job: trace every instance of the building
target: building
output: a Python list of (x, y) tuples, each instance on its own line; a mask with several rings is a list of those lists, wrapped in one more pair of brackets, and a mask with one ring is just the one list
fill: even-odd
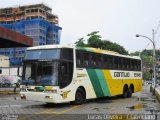
[(9, 67), (9, 57), (8, 56), (0, 55), (0, 68), (4, 68)]
[[(33, 40), (33, 46), (43, 45), (50, 44), (60, 44), (60, 41), (61, 27), (59, 27), (59, 20), (57, 15), (53, 13), (51, 8), (44, 4), (37, 4), (33, 5), (24, 5), (24, 6), (4, 8), (0, 9), (0, 26), (4, 27), (22, 34), (31, 37)], [(18, 65), (22, 64), (22, 62), (18, 63), (16, 63), (16, 59), (19, 59), (13, 55), (18, 53), (20, 57), (24, 56), (24, 52), (26, 48), (22, 47), (24, 48), (4, 48), (0, 50), (0, 54), (2, 54), (12, 56), (12, 60), (10, 62), (11, 65)]]

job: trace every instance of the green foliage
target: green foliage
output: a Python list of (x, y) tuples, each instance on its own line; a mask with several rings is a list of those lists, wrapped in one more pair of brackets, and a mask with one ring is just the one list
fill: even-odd
[(77, 40), (79, 41), (75, 42), (76, 46), (82, 47), (86, 47), (84, 46), (88, 47), (101, 48), (99, 49), (109, 50), (117, 52), (121, 54), (123, 54), (127, 55), (128, 53), (129, 52), (125, 50), (124, 47), (119, 45), (120, 44), (109, 42), (111, 41), (103, 40), (102, 39), (102, 38), (99, 34), (98, 36), (99, 31), (94, 31), (90, 33), (86, 36), (88, 37), (87, 42), (89, 43), (85, 44), (84, 41), (85, 41), (84, 38), (81, 38)]
[(87, 35), (89, 38), (88, 37), (88, 42), (87, 46), (89, 47), (100, 48), (102, 44), (101, 36), (96, 34), (99, 32), (98, 31), (94, 31), (96, 32), (93, 32)]
[[(136, 55), (140, 54), (140, 55), (142, 59), (142, 61), (144, 66), (148, 66), (152, 67), (152, 62), (153, 64), (152, 60), (153, 62), (153, 50), (145, 50), (147, 49), (143, 50), (142, 52), (135, 52), (130, 54), (132, 55)], [(160, 58), (160, 50), (156, 50), (156, 57), (158, 61)]]
[(142, 51), (142, 54), (148, 56), (152, 56), (153, 55), (153, 51), (151, 50), (146, 50), (146, 49)]
[(145, 55), (141, 55), (142, 60), (147, 63), (152, 63), (152, 57), (150, 56)]
[(102, 49), (109, 50), (117, 52), (121, 54), (128, 55), (128, 51), (125, 50), (124, 47), (119, 45), (120, 44), (109, 42), (111, 41), (103, 41)]
[(138, 56), (142, 53), (137, 51), (133, 53), (130, 53), (130, 55), (134, 56)]
[[(147, 49), (144, 50), (141, 52), (140, 53), (138, 52), (131, 53), (131, 55), (135, 55), (140, 54), (142, 61), (143, 65), (142, 63), (143, 69), (143, 79), (148, 80), (150, 80), (151, 76), (150, 72), (149, 72), (152, 67), (153, 69), (153, 56), (152, 58), (153, 54), (153, 50), (145, 50)], [(156, 55), (157, 61), (160, 57), (160, 50), (156, 50)]]
[(150, 80), (151, 79), (151, 75), (149, 71), (145, 71), (147, 72), (143, 72), (143, 79), (146, 80)]
[(79, 38), (77, 42), (75, 42), (76, 46), (79, 47), (85, 47), (85, 45), (84, 40), (85, 42), (84, 38)]

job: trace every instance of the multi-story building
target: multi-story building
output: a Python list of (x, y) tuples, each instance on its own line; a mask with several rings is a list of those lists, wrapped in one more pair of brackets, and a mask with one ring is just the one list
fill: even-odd
[[(58, 25), (59, 20), (57, 15), (53, 13), (51, 8), (44, 4), (36, 4), (34, 5), (28, 5), (16, 7), (12, 8), (12, 7), (0, 9), (0, 26), (7, 28), (33, 38), (33, 44), (34, 46), (50, 44), (59, 44), (60, 42), (61, 27), (59, 27), (59, 23)], [(12, 61), (10, 61), (10, 63), (11, 65), (18, 65), (22, 63), (17, 62), (14, 64), (14, 61), (19, 58), (16, 56), (13, 56), (17, 53), (19, 53), (19, 55), (17, 56), (24, 56), (25, 52), (25, 48), (11, 48), (7, 49), (0, 49), (0, 54), (8, 55)]]

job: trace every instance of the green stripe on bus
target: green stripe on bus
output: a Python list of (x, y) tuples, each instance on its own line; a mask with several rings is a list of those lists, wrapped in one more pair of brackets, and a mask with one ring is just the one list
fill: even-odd
[(110, 96), (110, 94), (108, 86), (106, 83), (106, 81), (102, 70), (96, 69), (98, 70), (95, 70), (98, 77), (98, 79), (100, 83), (104, 96)]
[(87, 72), (91, 81), (93, 87), (96, 95), (97, 97), (101, 97), (104, 96), (101, 85), (98, 79), (98, 77), (95, 70), (93, 69), (87, 69)]

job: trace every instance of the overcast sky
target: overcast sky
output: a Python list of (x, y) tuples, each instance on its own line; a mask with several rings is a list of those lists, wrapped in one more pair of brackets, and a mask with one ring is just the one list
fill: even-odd
[(1, 8), (15, 6), (30, 4), (40, 3), (44, 3), (51, 7), (52, 7), (54, 13), (58, 14), (59, 18), (59, 24), (62, 28), (61, 39), (61, 44), (73, 44), (78, 38), (85, 37), (89, 33), (93, 31), (100, 31), (99, 35), (100, 34), (104, 40), (109, 40), (117, 43), (123, 46), (127, 51), (132, 52), (142, 50), (146, 48), (148, 49), (152, 48), (152, 44), (145, 38), (137, 38), (134, 36), (138, 33), (146, 36), (152, 39), (152, 29), (154, 29), (158, 32), (155, 33), (156, 48), (159, 49), (160, 47), (160, 0), (1, 0)]

